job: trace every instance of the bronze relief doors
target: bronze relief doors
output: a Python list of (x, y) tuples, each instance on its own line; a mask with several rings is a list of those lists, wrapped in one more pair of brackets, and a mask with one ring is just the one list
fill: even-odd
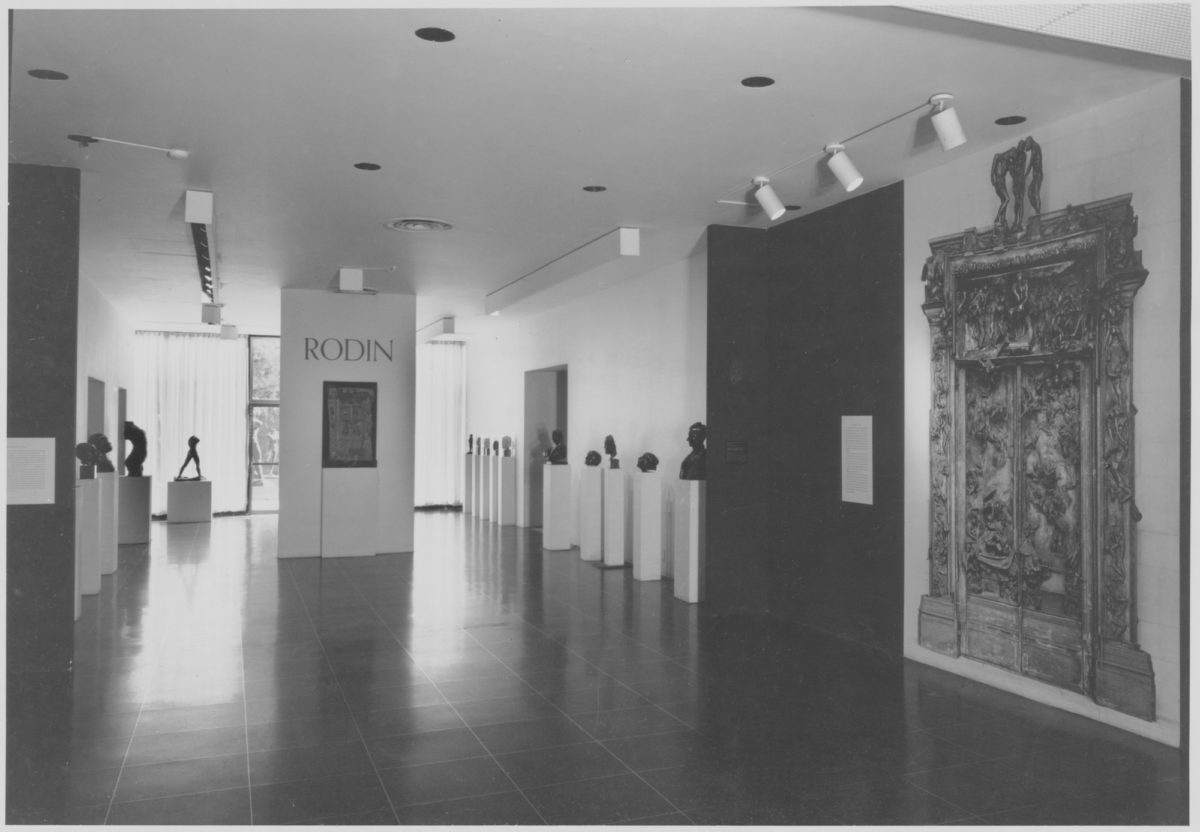
[(931, 326), (930, 495), (930, 594), (922, 599), (918, 636), (923, 646), (952, 655), (963, 655), (1093, 697), (1102, 704), (1149, 719), (1154, 719), (1153, 674), (1149, 657), (1136, 643), (1136, 507), (1133, 500), (1132, 303), (1146, 273), (1132, 244), (1136, 223), (1128, 195), (1031, 217), (1024, 229), (984, 228), (935, 239), (922, 278), (926, 284), (924, 310)]

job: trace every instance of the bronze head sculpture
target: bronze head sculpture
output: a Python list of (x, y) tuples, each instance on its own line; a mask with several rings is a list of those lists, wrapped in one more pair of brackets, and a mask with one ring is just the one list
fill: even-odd
[(651, 452), (646, 452), (639, 457), (636, 464), (640, 472), (651, 472), (656, 471), (659, 461), (656, 455)]
[(594, 450), (590, 450), (585, 457), (585, 465), (592, 467), (600, 466), (599, 465), (602, 459), (600, 453)]
[(699, 421), (690, 425), (687, 440), (692, 450), (682, 462), (679, 477), (684, 480), (706, 480), (706, 452), (705, 445), (707, 429), (705, 425)]

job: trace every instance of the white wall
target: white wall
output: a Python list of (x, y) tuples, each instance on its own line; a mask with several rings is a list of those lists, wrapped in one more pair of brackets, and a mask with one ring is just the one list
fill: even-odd
[[(612, 433), (623, 468), (636, 470), (636, 460), (646, 450), (657, 454), (665, 478), (673, 480), (688, 449), (686, 438), (689, 424), (705, 420), (707, 255), (703, 237), (690, 257), (537, 315), (510, 322), (501, 317), (489, 319), (468, 341), (467, 431), (478, 436), (524, 438), (525, 371), (567, 365), (568, 422), (565, 428), (568, 456), (576, 484), (587, 450), (603, 451), (604, 436)], [(518, 523), (528, 524), (523, 469), (518, 466)], [(530, 449), (519, 446), (517, 456), (524, 456)]]
[[(95, 287), (86, 277), (86, 263), (81, 256), (79, 288), (76, 401), (76, 425), (77, 443), (87, 440), (87, 380), (89, 376), (105, 383), (105, 408), (104, 431), (114, 448), (109, 457), (115, 468), (122, 448), (123, 425), (117, 425), (117, 388), (122, 387), (128, 391), (127, 407), (132, 408), (135, 400), (130, 386), (136, 376), (133, 325)], [(130, 410), (126, 415), (127, 419), (138, 421), (138, 414)]]
[[(1180, 441), (1180, 86), (1176, 80), (1056, 123), (1017, 132), (1005, 144), (985, 148), (905, 182), (905, 655), (1178, 746), (1180, 733), (1179, 603)], [(1137, 528), (1138, 640), (1152, 658), (1157, 690), (1157, 722), (1150, 723), (1100, 707), (1088, 699), (967, 659), (952, 659), (921, 648), (916, 641), (920, 597), (928, 592), (929, 490), (928, 411), (930, 405), (929, 326), (921, 310), (924, 290), (919, 278), (931, 238), (991, 223), (998, 203), (988, 179), (992, 154), (1011, 146), (1028, 134), (1042, 146), (1045, 176), (1041, 200), (1045, 212), (1130, 192), (1139, 224), (1135, 241), (1149, 275), (1134, 304), (1134, 403), (1138, 407), (1135, 454), (1137, 503), (1144, 516)]]
[[(411, 551), (413, 547), (415, 382), (415, 298), (410, 295), (383, 294), (375, 296), (337, 294), (322, 290), (284, 289), (281, 302), (280, 495), (278, 550), (279, 557), (320, 556), (322, 523), (338, 523), (338, 516), (322, 516), (322, 397), (324, 381), (375, 381), (378, 385), (377, 416), (378, 487), (372, 498), (378, 501), (377, 553)], [(392, 343), (391, 360), (325, 360), (306, 356), (305, 339), (352, 339)]]

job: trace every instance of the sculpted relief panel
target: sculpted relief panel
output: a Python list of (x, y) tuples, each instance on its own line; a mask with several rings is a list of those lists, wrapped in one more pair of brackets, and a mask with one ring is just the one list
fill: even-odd
[(1041, 153), (1031, 137), (995, 159), (991, 181), (1003, 203), (993, 225), (935, 239), (921, 277), (925, 285), (924, 311), (931, 327), (930, 488), (929, 592), (920, 605), (920, 640), (924, 646), (950, 655), (971, 657), (1090, 696), (1101, 704), (1154, 720), (1154, 677), (1149, 656), (1137, 646), (1135, 525), (1140, 518), (1133, 495), (1132, 304), (1146, 274), (1133, 242), (1138, 227), (1129, 195), (1040, 214)]

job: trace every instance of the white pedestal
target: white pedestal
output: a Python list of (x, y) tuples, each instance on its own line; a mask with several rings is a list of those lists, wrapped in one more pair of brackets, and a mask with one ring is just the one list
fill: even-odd
[(472, 457), (472, 479), (471, 483), (472, 491), (472, 514), (475, 516), (481, 516), (481, 503), (482, 495), (481, 472), (483, 455), (475, 453)]
[(476, 514), (483, 520), (491, 520), (492, 494), (492, 456), (483, 456), (481, 461), (480, 470), (479, 507)]
[(80, 593), (86, 595), (97, 594), (101, 588), (101, 577), (99, 540), (99, 483), (97, 479), (78, 480), (76, 491), (76, 550), (77, 566), (80, 578)]
[(663, 530), (662, 525), (662, 480), (660, 471), (631, 473), (633, 488), (633, 521), (632, 526), (633, 548), (633, 576), (635, 580), (652, 581), (662, 579)]
[(168, 507), (167, 520), (169, 524), (180, 523), (211, 522), (212, 510), (212, 502), (211, 481), (201, 480), (199, 481), (172, 481), (168, 483)]
[(376, 555), (379, 523), (378, 468), (323, 468), (322, 474), (321, 558), (368, 556)]
[(118, 567), (117, 544), (118, 504), (118, 475), (114, 472), (96, 474), (96, 478), (99, 483), (99, 529), (98, 542), (101, 574), (106, 575), (114, 573)]
[(629, 509), (628, 481), (623, 469), (603, 468), (603, 487), (604, 495), (603, 518), (603, 562), (606, 567), (620, 567), (625, 565), (630, 552), (628, 519)]
[(585, 466), (581, 471), (579, 493), (579, 519), (580, 549), (582, 560), (597, 561), (603, 557), (603, 500), (602, 469), (598, 466)]
[(690, 603), (697, 603), (704, 598), (705, 519), (706, 482), (699, 480), (679, 480), (676, 488), (674, 542), (674, 597)]
[(149, 542), (151, 508), (150, 507), (152, 480), (151, 476), (132, 477), (126, 476), (118, 479), (118, 544), (140, 544)]
[(463, 496), (463, 514), (471, 514), (474, 510), (473, 475), (474, 475), (473, 454), (464, 455)]
[(571, 473), (569, 465), (548, 465), (543, 465), (543, 548), (549, 550), (570, 550), (570, 517)]
[(500, 505), (501, 483), (500, 473), (501, 463), (501, 458), (494, 455), (490, 459), (491, 495), (490, 516), (491, 522), (500, 523)]
[(516, 525), (516, 503), (517, 499), (516, 486), (516, 458), (510, 457), (499, 457), (499, 488), (498, 521), (501, 525)]

